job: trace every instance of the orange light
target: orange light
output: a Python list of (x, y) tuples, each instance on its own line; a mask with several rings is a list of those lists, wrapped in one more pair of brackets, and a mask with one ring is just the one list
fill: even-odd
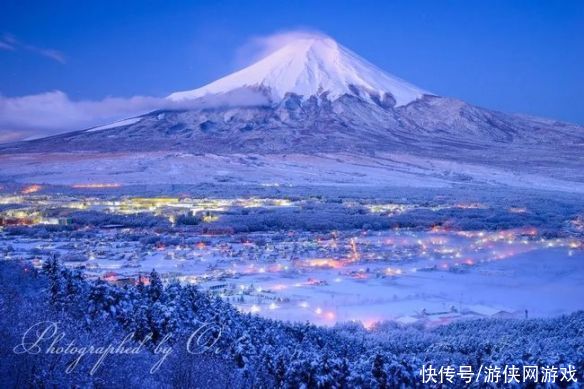
[(103, 279), (108, 282), (114, 282), (118, 280), (118, 277), (116, 273), (114, 272), (109, 272), (104, 275)]
[(311, 259), (307, 261), (307, 265), (311, 267), (321, 267), (332, 268), (337, 269), (342, 267), (342, 264), (338, 261), (332, 259), (328, 259), (324, 258), (322, 259)]
[(364, 328), (369, 331), (373, 329), (374, 329), (378, 322), (377, 320), (371, 319), (364, 319), (366, 320), (362, 320), (361, 322)]
[(21, 192), (23, 194), (29, 194), (37, 192), (41, 190), (43, 186), (35, 184), (34, 185), (30, 185), (24, 188)]

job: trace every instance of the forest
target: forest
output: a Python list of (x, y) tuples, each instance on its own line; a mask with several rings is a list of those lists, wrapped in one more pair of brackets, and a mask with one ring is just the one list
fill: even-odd
[[(304, 323), (281, 322), (239, 312), (229, 304), (200, 290), (196, 286), (170, 282), (163, 283), (156, 271), (132, 284), (120, 286), (101, 280), (86, 280), (79, 271), (67, 269), (55, 259), (46, 262), (39, 271), (26, 262), (4, 261), (0, 262), (0, 316), (2, 333), (0, 379), (0, 387), (136, 387), (146, 385), (156, 387), (186, 387), (375, 388), (424, 386), (420, 375), (422, 366), (450, 366), (458, 371), (461, 366), (470, 366), (477, 372), (481, 367), (513, 365), (555, 366), (577, 372), (573, 378), (581, 382), (584, 369), (584, 312), (548, 319), (482, 319), (461, 321), (433, 328), (387, 322), (366, 328), (360, 323), (341, 323), (331, 328)], [(98, 347), (122, 345), (140, 348), (137, 353), (110, 353), (103, 358)], [(563, 388), (578, 384), (561, 381), (558, 374), (556, 385)], [(458, 377), (451, 386), (464, 388), (467, 384)], [(44, 327), (45, 340), (37, 337)], [(488, 386), (480, 377), (479, 384)]]

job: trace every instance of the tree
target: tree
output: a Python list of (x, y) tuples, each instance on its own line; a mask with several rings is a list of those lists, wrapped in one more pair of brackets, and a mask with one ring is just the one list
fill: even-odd
[(46, 273), (48, 277), (49, 281), (49, 294), (50, 302), (54, 305), (58, 306), (63, 304), (65, 300), (65, 279), (63, 274), (63, 270), (56, 256), (51, 256), (43, 265), (43, 269)]
[(387, 375), (384, 369), (384, 358), (380, 353), (376, 353), (373, 359), (373, 365), (372, 363), (371, 373), (373, 377), (375, 382), (379, 388), (387, 388)]
[(162, 294), (164, 288), (160, 277), (154, 268), (150, 274), (150, 283), (148, 287), (148, 294), (152, 302), (157, 302)]
[(93, 283), (90, 289), (88, 299), (88, 311), (92, 318), (96, 318), (110, 316), (115, 318), (117, 311), (117, 305), (119, 301), (118, 290), (110, 286), (110, 284), (100, 279)]

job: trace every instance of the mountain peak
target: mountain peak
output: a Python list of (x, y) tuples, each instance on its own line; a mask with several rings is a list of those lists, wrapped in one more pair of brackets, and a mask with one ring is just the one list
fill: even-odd
[(385, 72), (327, 36), (304, 36), (293, 40), (250, 66), (229, 75), (200, 88), (193, 90), (173, 93), (167, 98), (177, 101), (200, 98), (205, 96), (226, 94), (241, 89), (251, 89), (265, 91), (272, 102), (278, 102), (291, 92), (305, 98), (326, 94), (329, 99), (335, 99), (343, 95), (358, 95), (365, 98), (377, 97), (382, 99), (387, 93), (392, 96), (398, 106), (407, 104), (429, 93)]

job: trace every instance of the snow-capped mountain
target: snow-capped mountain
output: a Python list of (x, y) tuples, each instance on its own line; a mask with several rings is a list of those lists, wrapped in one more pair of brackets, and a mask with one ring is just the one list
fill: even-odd
[(175, 101), (181, 101), (198, 98), (210, 95), (227, 94), (242, 88), (253, 89), (265, 94), (273, 102), (281, 102), (289, 93), (305, 97), (325, 95), (332, 101), (347, 94), (373, 100), (380, 101), (387, 99), (394, 99), (397, 106), (405, 105), (429, 93), (383, 71), (330, 38), (317, 36), (300, 38), (282, 47), (256, 63), (250, 66), (195, 90), (173, 93), (168, 98)]
[[(553, 183), (547, 186), (572, 188), (575, 181), (584, 192), (584, 127), (551, 120), (493, 111), (471, 105), (456, 99), (437, 96), (386, 73), (331, 39), (318, 36), (298, 38), (248, 67), (197, 89), (171, 94), (158, 111), (98, 127), (31, 141), (0, 145), (0, 152), (5, 178), (18, 179), (29, 165), (28, 180), (42, 180), (44, 176), (38, 172), (51, 172), (47, 179), (56, 180), (64, 177), (68, 164), (59, 160), (84, 155), (83, 179), (107, 180), (107, 176), (115, 174), (117, 180), (127, 180), (131, 171), (133, 182), (150, 181), (155, 177), (173, 175), (172, 182), (201, 180), (200, 173), (194, 178), (185, 173), (191, 169), (201, 172), (206, 165), (209, 180), (236, 180), (261, 182), (268, 177), (279, 177), (280, 182), (292, 177), (294, 171), (306, 175), (308, 182), (351, 183), (369, 184), (373, 182), (414, 183), (477, 181), (514, 185), (523, 182), (527, 187), (547, 176)], [(114, 156), (125, 160), (105, 165), (91, 160)], [(23, 167), (23, 153), (36, 161)], [(67, 173), (62, 180), (69, 182), (80, 179)], [(517, 174), (531, 174), (527, 181), (518, 178)], [(292, 155), (296, 162), (290, 164), (283, 162)], [(51, 153), (51, 158), (32, 157)], [(326, 165), (329, 173), (321, 171)]]

